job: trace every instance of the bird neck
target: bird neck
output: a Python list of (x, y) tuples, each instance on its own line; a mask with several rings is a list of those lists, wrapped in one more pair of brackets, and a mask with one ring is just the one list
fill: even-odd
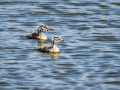
[(52, 43), (52, 47), (56, 46), (54, 40)]
[(54, 44), (52, 44), (52, 49), (55, 50), (57, 49), (57, 46)]
[(39, 37), (42, 33), (43, 35), (42, 30), (41, 32), (38, 28), (38, 31)]

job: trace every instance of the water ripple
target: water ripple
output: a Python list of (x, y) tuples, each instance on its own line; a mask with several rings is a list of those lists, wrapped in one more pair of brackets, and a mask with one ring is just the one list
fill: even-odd
[[(113, 0), (115, 1), (109, 0), (105, 1), (105, 0), (71, 0), (64, 1), (64, 0), (60, 1), (50, 0), (52, 1), (46, 0), (42, 1), (34, 0), (35, 1), (29, 0), (24, 1), (20, 0), (15, 1), (11, 0), (1, 0), (0, 3), (0, 43), (1, 41), (0, 48), (1, 52), (0, 53), (0, 67), (1, 71), (0, 76), (0, 90), (6, 89), (7, 90), (21, 89), (36, 90), (40, 89), (47, 90), (67, 89), (70, 90), (119, 90), (120, 86), (119, 87), (120, 81), (120, 72), (119, 74), (120, 60), (119, 62), (120, 57), (119, 52), (120, 54), (120, 12), (119, 7), (120, 5), (119, 0)], [(42, 43), (35, 39), (29, 39), (24, 36), (29, 33), (36, 31), (37, 33), (38, 26), (41, 24), (45, 24), (56, 29), (52, 32), (44, 32), (44, 34), (48, 36), (48, 40), (46, 40)], [(60, 53), (45, 53), (36, 51), (36, 48), (42, 45), (47, 45), (51, 44), (51, 38), (54, 36), (59, 36), (65, 39), (67, 41), (64, 43), (59, 43), (56, 45), (60, 48)]]

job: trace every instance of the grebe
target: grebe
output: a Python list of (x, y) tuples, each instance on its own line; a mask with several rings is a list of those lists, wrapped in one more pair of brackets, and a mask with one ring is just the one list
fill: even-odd
[(37, 48), (37, 51), (48, 52), (59, 52), (59, 50), (55, 44), (56, 43), (63, 41), (67, 41), (62, 39), (62, 38), (56, 36), (54, 37), (53, 37), (51, 41), (52, 41), (52, 46), (41, 46)]
[(53, 31), (55, 29), (51, 28), (47, 27), (49, 26), (44, 25), (40, 25), (38, 28), (38, 34), (37, 32), (33, 32), (26, 35), (26, 37), (30, 38), (31, 39), (43, 39), (43, 40), (47, 39), (47, 35), (46, 37), (42, 32), (47, 31)]

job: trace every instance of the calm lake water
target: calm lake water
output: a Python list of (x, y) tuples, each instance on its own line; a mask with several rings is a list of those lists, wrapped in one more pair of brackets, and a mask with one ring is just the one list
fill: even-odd
[[(61, 1), (53, 0), (0, 0), (0, 90), (120, 90), (120, 0), (59, 0)], [(36, 30), (37, 33), (38, 25), (44, 24), (51, 27), (55, 29), (55, 31), (45, 32), (43, 33), (49, 38), (45, 42), (41, 43), (35, 39), (29, 39), (24, 36)], [(55, 54), (51, 53), (45, 53), (36, 51), (36, 47), (37, 48), (42, 45), (47, 45), (51, 43), (51, 38), (54, 36), (59, 36), (68, 41), (65, 42), (57, 43), (57, 47), (60, 49), (60, 53)]]

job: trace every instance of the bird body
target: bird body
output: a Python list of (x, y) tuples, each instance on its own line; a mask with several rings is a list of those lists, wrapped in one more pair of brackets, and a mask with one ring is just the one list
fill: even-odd
[(50, 46), (41, 46), (37, 48), (37, 51), (48, 52), (59, 52), (60, 51), (55, 44), (55, 43), (63, 41), (66, 41), (59, 37), (53, 37), (52, 40), (52, 45)]
[(26, 35), (26, 37), (28, 37), (30, 39), (37, 39), (38, 33), (37, 32), (33, 32)]
[(48, 31), (54, 30), (54, 29), (47, 27), (49, 26), (44, 25), (40, 25), (38, 29), (38, 34), (37, 32), (33, 32), (26, 35), (27, 38), (32, 39), (45, 39), (43, 40), (48, 39), (46, 38), (48, 37), (41, 32)]
[(41, 46), (38, 48), (37, 49), (38, 51), (47, 52), (59, 52), (59, 50), (56, 45), (52, 46)]

